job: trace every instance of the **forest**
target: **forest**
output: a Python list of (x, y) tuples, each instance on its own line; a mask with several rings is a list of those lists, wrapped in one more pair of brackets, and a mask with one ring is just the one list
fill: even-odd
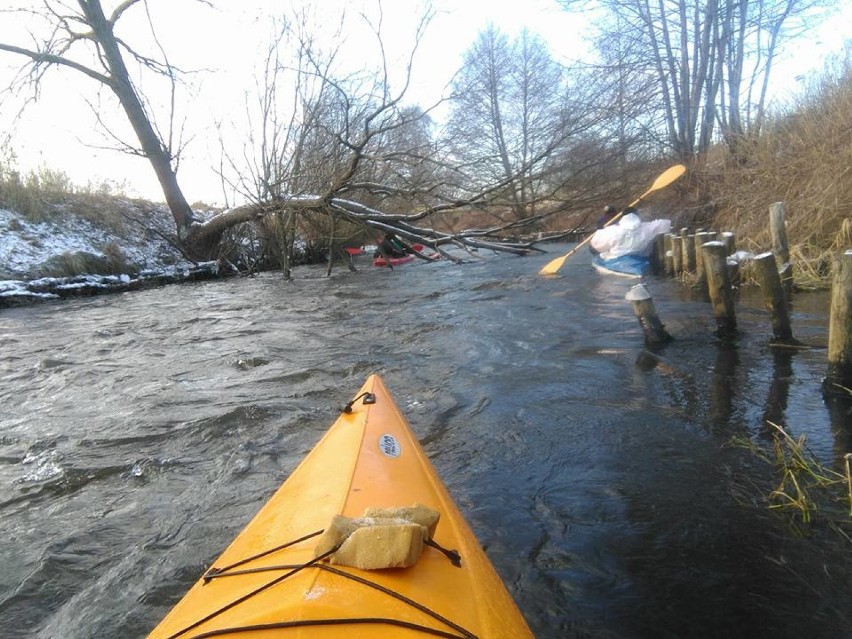
[[(241, 149), (223, 145), (220, 178), (230, 201), (214, 215), (203, 215), (183, 195), (178, 170), (187, 141), (181, 135), (178, 104), (188, 74), (158, 42), (148, 1), (48, 0), (40, 4), (21, 3), (3, 11), (30, 25), (19, 42), (0, 42), (0, 56), (21, 66), (6, 94), (36, 97), (58, 73), (82, 78), (95, 96), (90, 103), (106, 133), (123, 152), (146, 158), (156, 175), (174, 224), (171, 240), (192, 260), (218, 259), (247, 269), (273, 262), (288, 279), (298, 251), (321, 256), (370, 241), (385, 230), (443, 253), (449, 247), (529, 253), (541, 242), (590, 225), (605, 204), (627, 204), (665, 167), (677, 162), (689, 166), (688, 177), (649, 202), (655, 214), (673, 218), (676, 227), (733, 229), (756, 248), (765, 245), (767, 206), (782, 199), (788, 206), (790, 243), (798, 259), (814, 266), (801, 272), (818, 281), (830, 271), (830, 255), (849, 243), (852, 200), (847, 175), (850, 151), (850, 51), (838, 53), (793, 104), (777, 105), (770, 98), (776, 59), (831, 15), (832, 4), (811, 0), (677, 0), (656, 4), (641, 0), (559, 1), (561, 9), (594, 14), (594, 52), (569, 67), (556, 60), (542, 37), (525, 29), (513, 37), (490, 25), (469, 46), (447, 94), (429, 105), (407, 101), (419, 44), (436, 14), (425, 5), (401, 73), (391, 73), (383, 42), (382, 5), (354, 17), (372, 34), (375, 54), (359, 72), (340, 64), (340, 38), (320, 30), (305, 11), (276, 16), (255, 96), (246, 102), (253, 126)], [(42, 214), (44, 208), (68, 198), (76, 189), (59, 176), (19, 172), (12, 154), (0, 159), (0, 206)], [(125, 21), (146, 21), (154, 38), (136, 43), (122, 36)], [(173, 98), (164, 105), (148, 97), (165, 85)], [(215, 3), (196, 0), (202, 8), (215, 9)], [(114, 115), (120, 113), (124, 128), (116, 128)]]

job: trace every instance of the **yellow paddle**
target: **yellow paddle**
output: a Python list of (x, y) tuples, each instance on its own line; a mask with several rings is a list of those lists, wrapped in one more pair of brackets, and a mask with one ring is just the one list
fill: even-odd
[[(686, 168), (682, 163), (671, 167), (658, 176), (649, 189), (626, 208), (634, 207), (648, 195), (669, 185), (685, 173)], [(556, 273), (562, 266), (567, 259), (583, 246), (591, 240), (592, 235), (589, 236), (564, 255), (551, 261), (542, 268), (538, 273), (542, 275), (551, 275)], [(605, 227), (618, 221), (624, 213), (624, 210), (607, 222)]]

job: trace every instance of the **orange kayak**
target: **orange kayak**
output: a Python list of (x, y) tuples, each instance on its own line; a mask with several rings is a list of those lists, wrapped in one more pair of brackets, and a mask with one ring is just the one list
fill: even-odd
[(151, 633), (148, 639), (209, 637), (307, 639), (365, 639), (443, 637), (466, 639), (522, 639), (534, 636), (380, 378), (373, 374), (323, 438), (211, 567)]

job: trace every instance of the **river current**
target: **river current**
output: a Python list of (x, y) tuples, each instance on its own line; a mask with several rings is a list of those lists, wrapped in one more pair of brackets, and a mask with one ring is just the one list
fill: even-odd
[(819, 388), (825, 372), (828, 294), (802, 293), (793, 302), (793, 331), (811, 349), (789, 352), (768, 347), (771, 327), (756, 292), (743, 291), (738, 301), (739, 338), (731, 345), (717, 341), (710, 305), (678, 282), (649, 277), (647, 284), (673, 342), (654, 355), (644, 348), (642, 332), (624, 295), (633, 282), (594, 272), (583, 254), (569, 260), (557, 278), (543, 279), (536, 271), (555, 254), (522, 258), (485, 254), (468, 264), (414, 263), (393, 269), (338, 270), (328, 279), (322, 267), (300, 267), (288, 283), (278, 273), (1, 311), (0, 321), (0, 636), (46, 638), (143, 637), (245, 524), (323, 434), (371, 372), (381, 374), (538, 638), (852, 637), (852, 554), (848, 541), (819, 526), (798, 536), (762, 497), (778, 482), (770, 466), (730, 441), (737, 436), (767, 445), (767, 419), (806, 439), (820, 461), (839, 469), (843, 453), (851, 451), (849, 416), (825, 404)]

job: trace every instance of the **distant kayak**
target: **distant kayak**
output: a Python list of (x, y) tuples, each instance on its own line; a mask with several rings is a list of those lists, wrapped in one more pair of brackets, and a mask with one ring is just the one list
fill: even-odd
[(527, 624), (379, 376), (372, 374), (321, 440), (206, 573), (150, 634), (149, 639), (186, 639), (217, 636), (239, 638), (382, 639), (434, 636), (461, 639), (534, 639)]
[(385, 267), (389, 264), (394, 266), (410, 262), (414, 260), (415, 256), (411, 254), (399, 257), (392, 257), (388, 259), (384, 257), (376, 257), (373, 261), (373, 265), (379, 267)]
[(650, 261), (648, 257), (637, 255), (630, 254), (607, 260), (602, 259), (599, 254), (592, 259), (592, 264), (595, 269), (604, 274), (621, 276), (631, 278), (639, 278), (650, 272)]
[[(412, 254), (408, 254), (397, 257), (390, 257), (389, 260), (383, 256), (378, 256), (374, 258), (373, 265), (379, 267), (395, 266), (411, 262), (415, 260), (416, 256)], [(418, 252), (422, 251), (426, 248), (421, 244), (411, 244), (412, 248)], [(440, 255), (436, 252), (430, 259), (439, 259)]]

